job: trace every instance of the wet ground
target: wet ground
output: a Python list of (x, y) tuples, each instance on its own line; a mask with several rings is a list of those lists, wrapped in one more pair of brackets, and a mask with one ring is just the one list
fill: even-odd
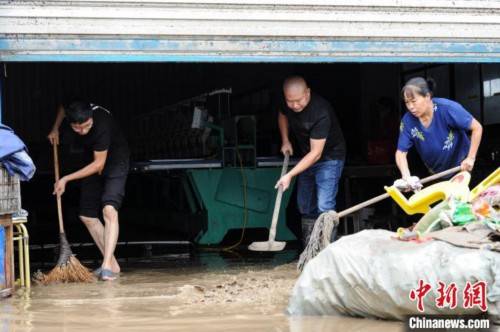
[(73, 284), (42, 286), (35, 286), (28, 292), (20, 290), (11, 298), (0, 302), (0, 331), (109, 331), (113, 330), (128, 331), (287, 331), (402, 331), (403, 323), (343, 317), (289, 317), (285, 312), (290, 292), (298, 276), (295, 265), (296, 251), (285, 251), (277, 254), (244, 255), (236, 253), (207, 252), (195, 254), (167, 255), (123, 263), (124, 267), (120, 279), (114, 282), (100, 282), (92, 284)]

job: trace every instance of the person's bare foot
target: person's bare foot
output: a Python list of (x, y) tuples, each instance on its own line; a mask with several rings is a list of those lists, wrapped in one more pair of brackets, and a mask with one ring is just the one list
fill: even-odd
[(105, 266), (104, 263), (104, 261), (99, 269), (100, 270), (105, 269), (109, 270), (115, 274), (119, 274), (121, 271), (121, 269), (116, 259), (113, 257), (112, 261), (110, 266)]
[(113, 259), (111, 266), (111, 269), (110, 269), (112, 272), (117, 274), (120, 273), (121, 269), (117, 261), (115, 260), (117, 259)]

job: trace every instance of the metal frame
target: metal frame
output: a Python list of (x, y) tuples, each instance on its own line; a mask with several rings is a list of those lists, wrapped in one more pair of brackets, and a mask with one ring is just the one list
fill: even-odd
[(17, 241), (18, 247), (19, 274), (20, 284), (22, 287), (31, 288), (30, 260), (29, 249), (29, 236), (27, 228), (24, 224), (28, 220), (25, 218), (13, 218), (13, 224), (16, 230), (14, 233), (13, 241)]

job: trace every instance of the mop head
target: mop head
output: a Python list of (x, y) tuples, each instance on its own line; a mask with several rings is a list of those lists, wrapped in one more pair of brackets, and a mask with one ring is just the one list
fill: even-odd
[(339, 218), (337, 212), (333, 211), (329, 211), (321, 214), (316, 221), (308, 243), (306, 247), (300, 256), (297, 266), (298, 271), (302, 271), (307, 262), (313, 258), (331, 243), (331, 235), (334, 228), (338, 226), (339, 222)]
[(90, 270), (83, 266), (73, 254), (69, 244), (64, 233), (60, 233), (60, 249), (59, 258), (56, 266), (47, 274), (39, 273), (35, 275), (35, 282), (44, 285), (55, 283), (83, 282), (87, 283), (96, 281), (95, 277)]

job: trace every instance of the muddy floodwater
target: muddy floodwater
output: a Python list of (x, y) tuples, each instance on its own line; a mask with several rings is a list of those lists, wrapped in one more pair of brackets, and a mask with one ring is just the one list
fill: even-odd
[(119, 280), (112, 282), (99, 282), (92, 284), (70, 284), (32, 287), (31, 291), (18, 290), (14, 296), (0, 302), (0, 332), (9, 331), (200, 331), (297, 331), (382, 331), (387, 332), (403, 330), (403, 323), (343, 317), (290, 317), (285, 312), (289, 295), (298, 276), (293, 253), (284, 252), (273, 256), (258, 256), (251, 259), (216, 253), (207, 253), (193, 258), (188, 255), (183, 258), (168, 259), (124, 265), (123, 272)]

